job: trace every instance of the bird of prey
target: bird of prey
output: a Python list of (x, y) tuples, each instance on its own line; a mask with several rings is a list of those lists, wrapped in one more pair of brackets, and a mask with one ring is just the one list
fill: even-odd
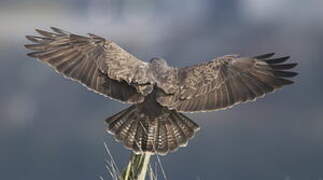
[(289, 57), (283, 57), (273, 58), (274, 52), (253, 57), (241, 57), (237, 55), (230, 55), (214, 58), (208, 62), (192, 66), (179, 68), (169, 66), (163, 58), (152, 58), (149, 63), (142, 61), (120, 47), (116, 43), (93, 34), (82, 36), (52, 27), (52, 32), (36, 29), (40, 36), (25, 36), (34, 44), (28, 44), (24, 46), (32, 51), (29, 55), (47, 64), (65, 77), (81, 83), (90, 90), (115, 100), (132, 105), (126, 109), (106, 119), (108, 125), (107, 131), (113, 135), (117, 141), (122, 142), (127, 148), (132, 150), (136, 153), (149, 152), (163, 155), (187, 144), (188, 140), (199, 130), (199, 126), (186, 116), (181, 113), (186, 112), (202, 112), (226, 109), (240, 103), (252, 101), (285, 85), (294, 83), (289, 78), (296, 76), (296, 72), (288, 71), (298, 65), (294, 63), (284, 63)]

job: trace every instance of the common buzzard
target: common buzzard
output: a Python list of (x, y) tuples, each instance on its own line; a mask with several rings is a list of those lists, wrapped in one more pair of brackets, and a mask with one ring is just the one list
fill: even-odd
[(48, 65), (67, 78), (77, 81), (93, 91), (107, 97), (133, 105), (107, 119), (108, 126), (107, 131), (114, 135), (115, 139), (122, 142), (126, 147), (136, 152), (151, 152), (161, 154), (165, 154), (187, 144), (188, 140), (199, 130), (199, 126), (180, 112), (201, 112), (225, 109), (240, 103), (251, 101), (285, 85), (294, 83), (286, 78), (294, 77), (298, 74), (287, 70), (296, 67), (296, 63), (284, 63), (289, 57), (272, 58), (274, 53), (265, 54), (253, 57), (242, 57), (235, 55), (231, 55), (215, 58), (208, 62), (188, 67), (178, 68), (169, 66), (166, 61), (160, 58), (152, 58), (149, 63), (141, 60), (126, 51), (110, 40), (91, 34), (87, 37), (74, 34), (52, 27), (53, 33), (41, 30), (35, 30), (42, 36), (27, 36), (25, 37), (35, 43), (24, 46), (34, 51), (28, 55), (48, 64)]

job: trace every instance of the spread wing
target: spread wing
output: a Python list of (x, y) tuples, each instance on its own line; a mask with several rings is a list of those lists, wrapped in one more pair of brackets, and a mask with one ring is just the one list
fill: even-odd
[(74, 34), (55, 28), (51, 28), (54, 32), (49, 32), (41, 30), (35, 30), (42, 36), (26, 36), (26, 38), (35, 43), (25, 45), (25, 47), (34, 51), (28, 54), (30, 56), (38, 59), (42, 62), (46, 63), (51, 67), (66, 77), (81, 83), (90, 89), (102, 95), (127, 103), (135, 103), (143, 101), (143, 95), (137, 91), (137, 86), (151, 82), (150, 76), (147, 73), (148, 64), (138, 59), (120, 47), (115, 43), (98, 36), (91, 34), (87, 37)]
[(180, 89), (179, 93), (169, 97), (168, 101), (164, 99), (164, 106), (167, 101), (169, 107), (183, 112), (206, 111), (227, 108), (240, 103), (253, 100), (277, 89), (285, 85), (294, 83), (286, 78), (295, 77), (298, 73), (287, 71), (297, 65), (296, 63), (286, 64), (282, 64), (290, 57), (270, 58), (275, 54), (271, 53), (251, 58), (247, 57), (229, 56), (224, 56), (213, 60), (207, 63), (179, 69), (179, 85)]

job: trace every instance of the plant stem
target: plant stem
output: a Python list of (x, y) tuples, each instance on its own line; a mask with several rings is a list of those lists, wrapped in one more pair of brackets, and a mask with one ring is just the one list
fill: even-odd
[(132, 153), (131, 157), (128, 164), (127, 168), (123, 170), (121, 180), (145, 180), (146, 175), (148, 170), (149, 163), (151, 155), (151, 153), (147, 153), (137, 154)]

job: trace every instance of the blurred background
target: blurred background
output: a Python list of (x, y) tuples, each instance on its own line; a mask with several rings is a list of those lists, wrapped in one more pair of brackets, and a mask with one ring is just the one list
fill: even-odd
[(75, 33), (84, 34), (90, 32), (113, 40), (138, 57), (147, 61), (152, 57), (159, 56), (165, 58), (172, 66), (185, 66), (203, 62), (218, 56), (229, 54), (239, 54), (243, 56), (252, 56), (275, 51), (278, 56), (291, 55), (291, 60), (300, 63), (296, 70), (301, 74), (295, 78), (296, 83), (255, 102), (241, 105), (225, 111), (196, 114), (186, 114), (201, 126), (201, 130), (188, 146), (161, 158), (168, 179), (203, 180), (209, 179), (230, 180), (323, 180), (323, 81), (323, 0), (296, 1), (292, 0), (246, 0), (242, 1), (188, 0), (135, 0), (0, 0), (0, 171), (0, 179), (33, 180), (56, 180), (61, 179), (80, 180), (99, 179), (100, 175), (109, 180), (104, 159), (108, 157), (103, 145), (106, 141), (120, 169), (126, 165), (130, 153), (105, 132), (104, 119), (128, 106), (107, 99), (88, 91), (78, 84), (62, 77), (46, 66), (26, 56), (27, 50), (22, 46), (28, 41), (23, 37), (28, 34), (34, 34), (34, 29), (55, 26)]

